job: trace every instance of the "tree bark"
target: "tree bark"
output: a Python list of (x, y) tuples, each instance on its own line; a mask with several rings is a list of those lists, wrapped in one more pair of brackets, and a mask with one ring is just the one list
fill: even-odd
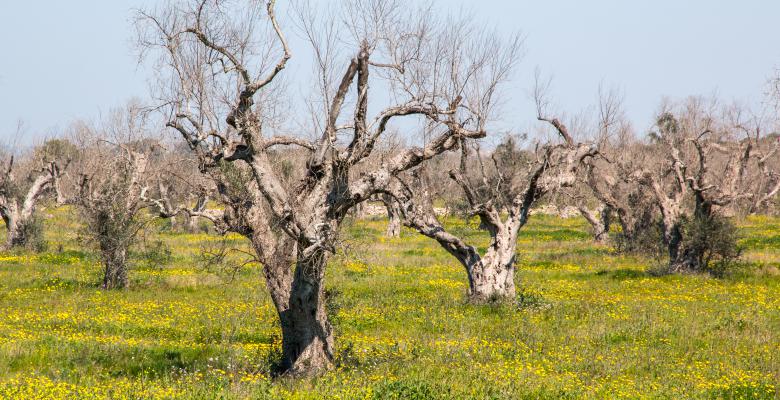
[[(5, 248), (26, 246), (31, 238), (27, 236), (29, 224), (33, 222), (35, 209), (40, 198), (52, 187), (57, 191), (59, 203), (60, 195), (58, 184), (60, 170), (56, 163), (52, 162), (44, 170), (44, 174), (37, 176), (22, 201), (12, 198), (7, 198), (5, 193), (0, 193), (0, 215), (4, 221), (7, 227)], [(0, 181), (0, 187), (6, 186), (13, 176), (11, 172), (12, 163), (5, 176)]]
[(607, 206), (602, 206), (599, 211), (599, 216), (583, 205), (579, 205), (578, 208), (581, 214), (591, 226), (594, 239), (597, 243), (605, 244), (609, 238), (609, 233), (611, 221), (610, 214), (610, 208)]
[(16, 211), (9, 213), (6, 218), (5, 215), (3, 219), (6, 225), (6, 239), (5, 248), (10, 249), (14, 247), (24, 247), (28, 245), (33, 238), (29, 236), (30, 230), (28, 229), (34, 221), (34, 216), (30, 213), (26, 214)]
[(395, 238), (400, 237), (401, 229), (401, 211), (398, 206), (396, 202), (392, 201), (387, 195), (383, 195), (383, 202), (386, 208), (388, 216), (388, 223), (386, 231), (386, 236), (391, 238)]
[(325, 251), (317, 251), (305, 258), (299, 250), (294, 275), (290, 289), (288, 307), (279, 311), (282, 330), (282, 356), (281, 369), (287, 374), (298, 376), (303, 375), (309, 376), (318, 374), (330, 368), (333, 362), (333, 332), (326, 313), (323, 280), (324, 269), (328, 258)]
[(14, 209), (3, 213), (3, 219), (6, 225), (6, 238), (5, 249), (10, 249), (16, 246), (24, 246), (27, 238), (24, 238), (18, 213)]
[[(514, 300), (516, 296), (516, 290), (514, 282), (517, 238), (520, 229), (523, 224), (515, 214), (511, 214), (509, 218), (503, 223), (498, 224), (494, 223), (490, 224), (491, 241), (485, 253), (478, 264), (474, 265), (469, 272), (470, 288), (469, 298), (473, 302), (486, 302), (504, 300)], [(489, 219), (483, 217), (483, 221), (487, 222)]]
[(515, 266), (514, 246), (509, 246), (513, 248), (506, 248), (494, 251), (489, 250), (487, 254), (476, 262), (466, 266), (469, 278), (469, 298), (471, 302), (480, 303), (514, 299), (516, 295), (516, 291), (514, 282)]
[(424, 235), (434, 239), (463, 265), (466, 271), (469, 282), (469, 301), (475, 303), (481, 303), (515, 298), (516, 292), (514, 281), (516, 241), (519, 228), (503, 226), (499, 229), (490, 231), (491, 235), (491, 242), (483, 257), (475, 247), (467, 244), (459, 238), (447, 232), (431, 213), (412, 215), (412, 212), (407, 212), (407, 218), (404, 218), (404, 223)]
[(114, 289), (119, 289), (127, 287), (128, 283), (128, 278), (126, 260), (127, 248), (101, 245), (101, 250), (104, 266), (104, 276), (102, 288), (107, 290)]
[[(698, 248), (689, 248), (684, 245), (683, 241), (684, 237), (681, 225), (678, 221), (673, 227), (670, 233), (669, 248), (669, 255), (670, 259), (669, 272), (674, 273), (697, 272), (702, 270), (704, 266), (704, 254), (702, 250)], [(705, 199), (702, 191), (695, 191), (695, 200), (694, 219), (707, 220), (712, 218), (714, 214), (713, 204)]]
[(284, 236), (273, 239), (256, 234), (252, 241), (257, 253), (265, 259), (264, 266), (265, 281), (280, 319), (282, 335), (282, 357), (275, 372), (280, 375), (307, 376), (316, 375), (330, 368), (333, 362), (333, 332), (326, 313), (323, 279), (324, 268), (327, 262), (327, 254), (323, 250), (304, 258), (294, 240)]

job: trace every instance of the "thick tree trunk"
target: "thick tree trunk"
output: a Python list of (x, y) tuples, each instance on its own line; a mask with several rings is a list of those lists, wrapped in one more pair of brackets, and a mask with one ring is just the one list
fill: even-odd
[(29, 224), (33, 222), (33, 218), (32, 215), (27, 216), (21, 215), (18, 212), (8, 215), (8, 218), (3, 218), (6, 224), (6, 239), (5, 248), (9, 249), (15, 247), (24, 247), (28, 245), (31, 239), (28, 235), (29, 229), (28, 231)]
[(688, 273), (700, 271), (700, 265), (701, 255), (683, 246), (683, 236), (680, 224), (675, 224), (669, 229), (665, 231), (665, 238), (667, 238), (667, 244), (669, 259), (669, 273)]
[(383, 195), (381, 199), (386, 209), (388, 217), (388, 223), (386, 231), (386, 236), (392, 238), (399, 237), (401, 230), (401, 216), (402, 218), (400, 207), (389, 195)]
[(701, 271), (700, 256), (691, 251), (680, 251), (676, 258), (670, 260), (669, 269), (669, 273), (689, 273)]
[[(35, 178), (24, 199), (21, 203), (14, 199), (7, 199), (4, 194), (0, 196), (0, 215), (6, 224), (7, 231), (5, 248), (17, 247), (26, 246), (31, 238), (28, 237), (29, 229), (29, 224), (33, 222), (35, 209), (36, 205), (40, 198), (58, 177), (58, 168), (55, 163), (51, 163), (47, 174), (41, 175)], [(9, 170), (5, 179), (10, 179), (11, 172), (9, 166)], [(60, 195), (58, 190), (58, 201)], [(2, 182), (3, 185), (8, 182)]]
[(392, 212), (388, 208), (388, 223), (386, 231), (386, 236), (391, 238), (395, 238), (400, 237), (401, 227), (401, 222), (400, 217), (398, 213)]
[(515, 298), (516, 292), (514, 281), (514, 266), (517, 235), (522, 224), (519, 220), (513, 220), (506, 224), (492, 224), (487, 228), (491, 235), (491, 242), (484, 256), (480, 255), (477, 248), (466, 243), (458, 237), (448, 232), (437, 220), (430, 207), (430, 202), (425, 202), (426, 206), (407, 205), (403, 223), (418, 232), (437, 241), (445, 250), (456, 258), (465, 268), (469, 282), (469, 301), (476, 303), (503, 300), (511, 300)]
[(102, 288), (107, 290), (114, 289), (119, 289), (127, 287), (128, 281), (128, 277), (126, 261), (127, 248), (120, 248), (104, 246), (101, 251), (104, 265), (104, 276)]
[(9, 249), (16, 246), (25, 245), (25, 238), (23, 238), (23, 233), (21, 232), (20, 225), (17, 220), (16, 216), (10, 216), (10, 214), (7, 218), (3, 218), (5, 222), (6, 226), (6, 239), (5, 248)]
[(579, 206), (578, 209), (583, 216), (591, 226), (595, 242), (603, 244), (607, 242), (609, 238), (609, 233), (611, 221), (609, 207), (605, 206), (600, 208), (598, 216), (585, 206)]
[(476, 248), (466, 244), (453, 236), (446, 234), (432, 235), (437, 241), (465, 267), (469, 282), (469, 301), (475, 303), (481, 303), (515, 299), (516, 293), (514, 281), (515, 265), (516, 235), (512, 241), (508, 231), (493, 237), (491, 243), (484, 256), (480, 256)]
[[(672, 229), (669, 244), (669, 253), (670, 261), (669, 272), (674, 273), (700, 272), (704, 265), (703, 261), (704, 255), (701, 249), (693, 248), (687, 248), (683, 244), (683, 231), (679, 221)], [(704, 199), (701, 193), (697, 193), (695, 198), (696, 202), (694, 213), (694, 218), (700, 220), (708, 220), (712, 218), (714, 214), (713, 205)]]
[(304, 258), (300, 250), (290, 290), (288, 308), (279, 311), (282, 330), (282, 359), (281, 368), (286, 374), (312, 376), (331, 368), (333, 361), (333, 332), (326, 313), (323, 277), (327, 256), (323, 250)]
[(516, 241), (502, 235), (494, 238), (485, 255), (473, 261), (466, 267), (469, 278), (470, 289), (469, 294), (470, 301), (480, 303), (515, 299), (516, 293), (514, 280), (515, 270), (515, 259)]
[(514, 299), (516, 295), (516, 291), (514, 281), (515, 270), (513, 261), (509, 263), (502, 263), (497, 258), (493, 259), (484, 258), (479, 262), (473, 265), (468, 268), (470, 285), (469, 296), (471, 302), (480, 303)]
[(306, 258), (300, 249), (306, 247), (285, 236), (278, 236), (269, 231), (256, 231), (251, 239), (258, 255), (263, 261), (265, 280), (273, 302), (279, 316), (282, 334), (282, 357), (274, 373), (279, 375), (310, 376), (316, 375), (330, 368), (333, 362), (333, 338), (332, 329), (326, 314), (325, 297), (323, 284), (324, 270), (328, 258), (325, 250), (317, 250)]

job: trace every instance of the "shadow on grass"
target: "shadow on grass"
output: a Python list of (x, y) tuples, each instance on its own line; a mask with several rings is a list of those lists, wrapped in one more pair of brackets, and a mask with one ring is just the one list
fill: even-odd
[(91, 255), (87, 251), (69, 249), (60, 251), (43, 253), (38, 258), (40, 262), (42, 262), (54, 265), (69, 265), (75, 262), (82, 262), (91, 259)]
[(633, 269), (616, 269), (612, 270), (600, 270), (595, 273), (596, 276), (603, 276), (611, 279), (618, 280), (623, 280), (643, 278), (652, 276), (645, 271)]
[(772, 249), (780, 249), (780, 235), (774, 235), (770, 236), (761, 236), (749, 237), (742, 239), (739, 243), (747, 248), (755, 250)]
[(537, 240), (541, 242), (560, 241), (579, 241), (592, 239), (589, 233), (580, 230), (564, 228), (552, 229), (547, 230), (541, 229), (531, 229), (522, 230), (518, 236), (519, 239), (526, 239)]
[[(208, 346), (200, 348), (181, 346), (130, 346), (119, 344), (84, 344), (66, 343), (56, 340), (49, 339), (39, 342), (36, 351), (16, 355), (7, 359), (6, 367), (12, 371), (27, 371), (40, 365), (65, 366), (74, 369), (86, 369), (91, 374), (102, 373), (115, 377), (136, 377), (140, 376), (155, 377), (167, 376), (172, 373), (202, 371), (210, 368), (218, 368), (226, 370), (236, 365), (230, 365), (230, 354), (216, 346)], [(256, 364), (236, 367), (257, 368)]]
[(586, 248), (577, 248), (569, 250), (567, 253), (580, 256), (595, 256), (604, 257), (617, 256), (614, 250), (610, 248), (606, 247), (588, 247)]

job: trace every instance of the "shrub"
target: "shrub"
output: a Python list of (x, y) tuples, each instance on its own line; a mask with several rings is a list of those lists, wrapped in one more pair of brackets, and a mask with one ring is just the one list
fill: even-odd
[(517, 297), (516, 304), (518, 310), (527, 310), (540, 311), (548, 309), (553, 306), (545, 300), (541, 293), (525, 288), (519, 288)]
[(631, 232), (620, 231), (614, 234), (613, 238), (615, 245), (617, 251), (621, 253), (644, 255), (659, 258), (664, 254), (665, 248), (663, 244), (663, 232), (660, 222), (654, 219), (642, 219), (642, 220), (634, 225)]
[(717, 215), (699, 216), (684, 219), (682, 226), (683, 238), (681, 250), (690, 256), (700, 271), (708, 272), (715, 276), (721, 277), (732, 271), (736, 266), (742, 252), (742, 248), (738, 244), (739, 237), (736, 225), (728, 218)]
[(48, 245), (44, 237), (44, 223), (42, 218), (37, 215), (33, 215), (30, 219), (22, 222), (20, 226), (20, 237), (25, 247), (36, 252), (46, 252)]
[(140, 259), (150, 268), (161, 268), (165, 265), (171, 262), (173, 256), (170, 247), (164, 242), (160, 240), (156, 240), (146, 245), (140, 255)]

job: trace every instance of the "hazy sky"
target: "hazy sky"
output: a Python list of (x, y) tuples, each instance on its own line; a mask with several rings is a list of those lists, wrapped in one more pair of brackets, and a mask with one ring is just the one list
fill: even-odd
[[(526, 52), (516, 79), (511, 84), (511, 96), (506, 106), (505, 125), (518, 130), (528, 129), (535, 114), (526, 95), (533, 81), (533, 69), (538, 66), (544, 73), (553, 77), (553, 98), (561, 110), (575, 114), (595, 102), (599, 84), (618, 87), (624, 92), (626, 109), (640, 130), (644, 130), (662, 97), (717, 94), (722, 98), (756, 102), (760, 100), (767, 79), (780, 64), (780, 1), (774, 0), (592, 0), (478, 0), (439, 0), (436, 6), (442, 9), (466, 7), (479, 19), (506, 31), (521, 30), (526, 37)], [(12, 143), (18, 120), (25, 122), (25, 135), (18, 143), (29, 144), (55, 134), (75, 118), (93, 118), (132, 97), (145, 98), (148, 70), (138, 64), (133, 52), (132, 8), (154, 3), (154, 0), (28, 0), (24, 1), (0, 0), (0, 143)]]

